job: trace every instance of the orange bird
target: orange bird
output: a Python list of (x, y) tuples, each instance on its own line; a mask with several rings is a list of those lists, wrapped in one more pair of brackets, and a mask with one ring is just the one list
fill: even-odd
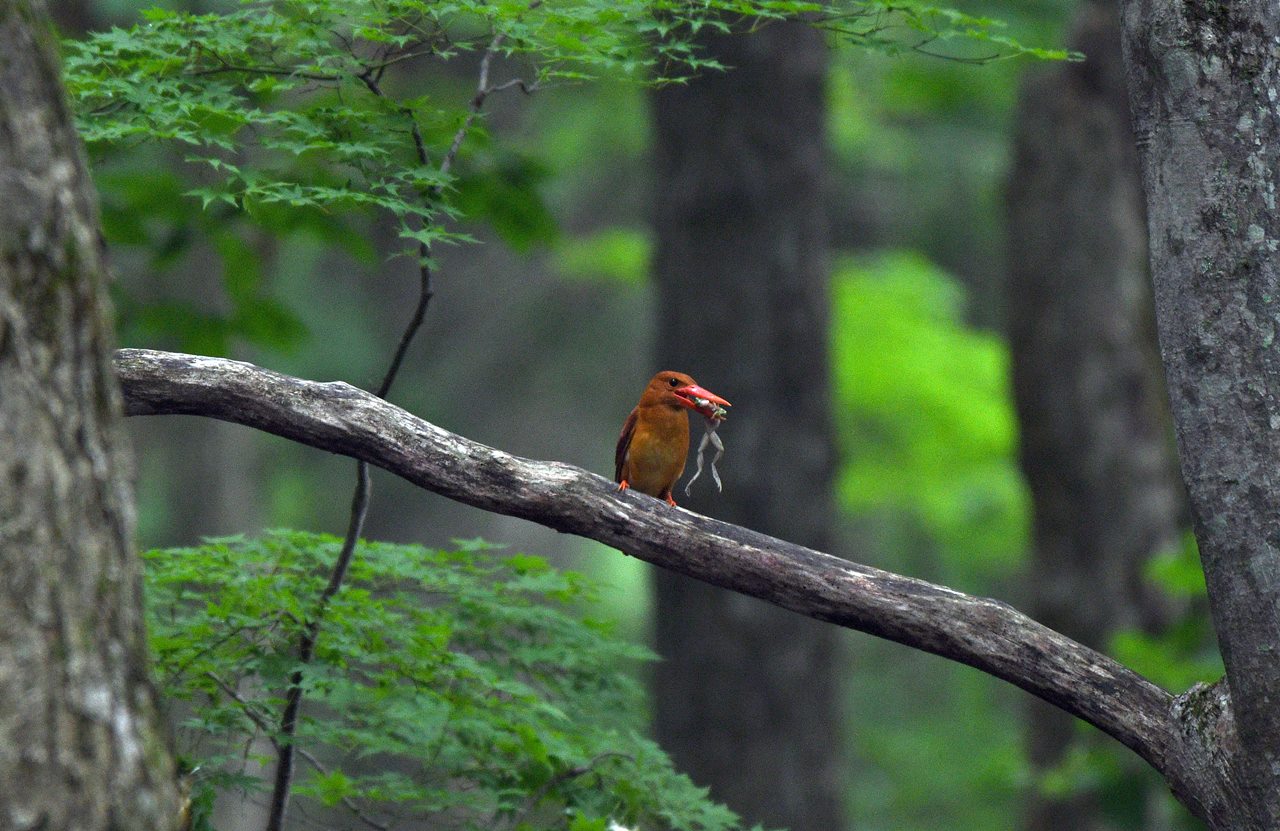
[(619, 491), (631, 488), (666, 501), (669, 505), (676, 506), (671, 491), (684, 470), (690, 444), (688, 410), (695, 410), (707, 416), (712, 415), (716, 405), (731, 406), (728, 401), (702, 388), (688, 375), (672, 371), (662, 371), (651, 379), (637, 404), (624, 423), (615, 452), (615, 479), (619, 484)]

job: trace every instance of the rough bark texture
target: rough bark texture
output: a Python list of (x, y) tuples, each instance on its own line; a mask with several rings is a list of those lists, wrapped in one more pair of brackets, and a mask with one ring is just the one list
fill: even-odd
[(1213, 747), (1203, 753), (1199, 742), (1183, 742), (1183, 734), (1222, 736), (1217, 746), (1230, 747), (1232, 727), (1224, 687), (1198, 688), (1176, 699), (1118, 663), (1028, 618), (1006, 604), (865, 566), (683, 510), (635, 492), (618, 493), (613, 482), (565, 463), (531, 461), (498, 451), (441, 429), (348, 384), (307, 382), (230, 360), (139, 350), (120, 350), (115, 363), (130, 415), (197, 414), (243, 424), (318, 448), (363, 459), (425, 489), (491, 512), (523, 518), (562, 531), (598, 540), (655, 565), (768, 602), (812, 618), (876, 635), (965, 663), (1007, 681), (1092, 724), (1138, 753), (1166, 777), (1175, 793), (1200, 817), (1225, 808), (1204, 799), (1224, 792), (1206, 786), (1217, 767)]
[(54, 53), (41, 11), (25, 0), (0, 0), (0, 556), (4, 560), (0, 593), (0, 827), (7, 829), (172, 829), (177, 813), (173, 768), (147, 676), (138, 562), (133, 547), (133, 514), (119, 414), (119, 395), (110, 371), (110, 330), (105, 310), (105, 275), (92, 190), (58, 79)]
[[(1143, 566), (1152, 555), (1177, 546), (1182, 505), (1152, 318), (1141, 185), (1126, 96), (1118, 11), (1114, 4), (1088, 2), (1078, 15), (1070, 45), (1088, 56), (1085, 62), (1062, 64), (1026, 75), (1017, 113), (1014, 162), (1008, 191), (1009, 273), (1008, 301), (1015, 398), (1020, 419), (1021, 463), (1033, 499), (1035, 547), (1028, 595), (1030, 613), (1039, 621), (1099, 650), (1119, 628), (1158, 628), (1168, 605), (1143, 580)], [(1050, 797), (1033, 788), (1023, 826), (1034, 831), (1108, 828), (1094, 793)], [(1059, 765), (1071, 749), (1087, 739), (1066, 715), (1037, 701), (1030, 706), (1027, 742), (1030, 760), (1041, 771)]]
[[(826, 48), (819, 33), (805, 25), (775, 24), (750, 35), (710, 36), (704, 45), (730, 69), (655, 92), (655, 207), (658, 344), (656, 368), (686, 371), (736, 404), (735, 414), (720, 432), (729, 447), (721, 467), (725, 486), (722, 495), (701, 478), (686, 502), (696, 510), (814, 547), (829, 547), (832, 525), (833, 442), (829, 418), (828, 273), (824, 203)], [(655, 726), (658, 739), (681, 769), (750, 821), (805, 831), (830, 831), (844, 826), (840, 801), (840, 719), (834, 675), (835, 639), (832, 629), (671, 572), (656, 573), (655, 641), (662, 660), (654, 670)], [(693, 427), (694, 447), (703, 430), (695, 417)]]
[(1280, 218), (1275, 201), (1280, 162), (1280, 5), (1271, 0), (1128, 0), (1123, 17), (1130, 98), (1146, 188), (1158, 327), (1182, 464), (1208, 585), (1210, 606), (1229, 681), (1238, 752), (1224, 754), (1239, 803), (1234, 827), (1280, 828), (1280, 512), (1276, 508), (1280, 451), (1280, 352), (1275, 341), (1280, 310)]

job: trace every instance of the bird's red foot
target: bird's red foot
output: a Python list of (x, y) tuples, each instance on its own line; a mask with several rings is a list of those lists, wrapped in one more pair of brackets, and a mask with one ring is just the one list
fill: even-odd
[(669, 505), (673, 507), (677, 507), (677, 504), (671, 494), (670, 495), (669, 491), (665, 498), (665, 500)]
[(618, 489), (617, 487), (617, 492), (621, 492), (629, 489), (629, 484), (624, 478), (620, 483)]

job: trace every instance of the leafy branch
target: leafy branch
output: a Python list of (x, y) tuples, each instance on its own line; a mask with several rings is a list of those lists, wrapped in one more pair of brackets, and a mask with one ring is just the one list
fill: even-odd
[(635, 759), (625, 753), (614, 751), (605, 751), (598, 754), (583, 764), (567, 768), (559, 773), (549, 778), (532, 794), (527, 798), (525, 806), (520, 812), (512, 815), (509, 828), (518, 828), (546, 796), (548, 792), (568, 781), (591, 773), (601, 761), (611, 758), (620, 758), (634, 763)]

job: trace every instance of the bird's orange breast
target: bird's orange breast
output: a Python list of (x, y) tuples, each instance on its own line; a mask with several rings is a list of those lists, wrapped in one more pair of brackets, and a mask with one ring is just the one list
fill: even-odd
[(623, 476), (632, 488), (654, 496), (661, 496), (670, 490), (683, 472), (689, 449), (688, 417), (684, 412), (663, 406), (641, 409), (623, 463)]

